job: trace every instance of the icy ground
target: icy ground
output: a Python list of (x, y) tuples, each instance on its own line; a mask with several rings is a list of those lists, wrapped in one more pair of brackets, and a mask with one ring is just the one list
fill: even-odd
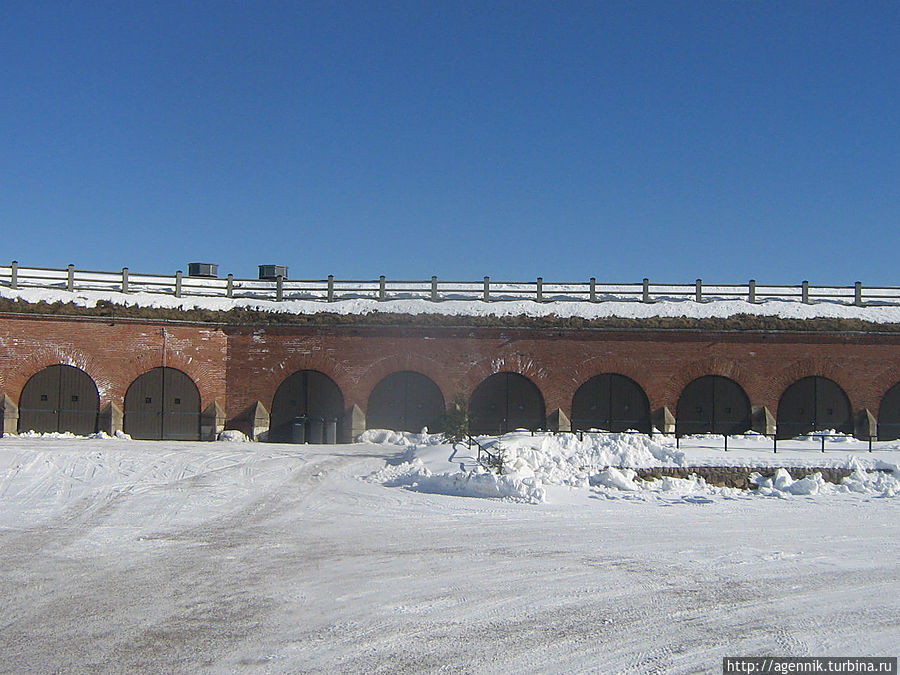
[[(680, 449), (612, 439), (553, 449), (522, 437), (505, 441), (521, 463), (513, 478), (541, 480), (545, 500), (471, 498), (425, 491), (398, 479), (413, 465), (434, 475), (461, 470), (471, 459), (426, 437), (385, 437), (380, 445), (304, 446), (246, 443), (139, 442), (119, 439), (7, 438), (0, 440), (0, 661), (2, 672), (673, 672), (720, 672), (724, 655), (896, 655), (900, 637), (900, 497), (889, 495), (894, 474), (884, 472), (881, 485), (844, 485), (802, 495), (773, 487), (751, 493), (675, 484), (671, 490), (569, 480), (587, 462), (631, 453), (631, 467), (644, 462), (721, 465), (725, 454), (714, 439), (696, 439)], [(822, 456), (817, 441), (796, 441), (773, 457), (770, 446), (752, 439), (728, 453), (729, 461), (775, 466), (779, 463), (897, 465), (898, 445), (882, 444), (871, 455), (853, 441), (833, 442)]]

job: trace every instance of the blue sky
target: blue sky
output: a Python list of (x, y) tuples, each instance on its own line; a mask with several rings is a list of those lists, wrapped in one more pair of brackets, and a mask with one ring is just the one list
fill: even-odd
[(0, 257), (27, 265), (172, 273), (192, 261), (217, 262), (221, 273), (254, 278), (258, 263), (287, 264), (292, 278), (416, 278), (577, 280), (689, 282), (698, 277), (714, 282), (794, 283), (900, 285), (900, 2), (858, 2), (440, 2), (43, 2), (4, 0), (0, 13)]

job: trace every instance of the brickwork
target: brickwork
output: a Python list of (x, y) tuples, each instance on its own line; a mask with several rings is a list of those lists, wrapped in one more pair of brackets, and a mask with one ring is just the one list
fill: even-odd
[(123, 408), (125, 394), (129, 386), (138, 376), (155, 367), (166, 366), (182, 370), (196, 383), (201, 395), (201, 410), (217, 400), (222, 406), (226, 405), (225, 359), (227, 354), (227, 341), (223, 332), (216, 328), (123, 321), (64, 318), (36, 318), (4, 315), (0, 317), (0, 392), (5, 392), (17, 402), (27, 380), (44, 367), (60, 363), (78, 367), (92, 377), (99, 390), (101, 410), (108, 402)]
[(876, 417), (883, 394), (900, 380), (900, 334), (752, 333), (659, 330), (651, 331), (413, 327), (258, 327), (194, 325), (147, 321), (2, 315), (0, 319), (0, 390), (16, 403), (27, 380), (43, 367), (58, 363), (76, 365), (94, 378), (101, 395), (101, 407), (111, 402), (121, 407), (128, 387), (137, 376), (162, 364), (183, 370), (200, 389), (202, 410), (217, 401), (231, 420), (259, 401), (270, 411), (276, 389), (286, 377), (300, 369), (319, 370), (333, 379), (342, 390), (346, 407), (357, 405), (364, 413), (375, 384), (393, 371), (410, 370), (425, 374), (437, 384), (447, 401), (459, 394), (468, 397), (482, 380), (493, 373), (507, 371), (526, 375), (542, 391), (548, 414), (558, 408), (571, 417), (572, 397), (579, 386), (596, 374), (615, 372), (631, 377), (646, 391), (653, 411), (665, 406), (674, 412), (682, 389), (694, 378), (712, 374), (731, 378), (744, 388), (753, 406), (766, 406), (776, 417), (780, 395), (795, 381), (810, 374), (828, 377), (845, 389), (855, 413), (867, 407)]

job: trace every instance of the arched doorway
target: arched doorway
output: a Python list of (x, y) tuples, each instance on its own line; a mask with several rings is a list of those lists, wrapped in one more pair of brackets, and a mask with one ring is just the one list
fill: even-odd
[(378, 382), (368, 399), (366, 419), (367, 428), (380, 428), (401, 431), (417, 432), (426, 426), (432, 434), (441, 431), (441, 418), (444, 412), (444, 398), (438, 386), (428, 377), (420, 373), (412, 371), (401, 371), (390, 374)]
[(647, 395), (639, 384), (626, 376), (613, 373), (605, 373), (591, 378), (579, 387), (573, 398), (571, 423), (573, 431), (594, 428), (617, 432), (633, 429), (649, 434), (651, 430), (651, 423), (649, 401)]
[(546, 426), (544, 399), (538, 387), (526, 377), (517, 373), (501, 372), (490, 376), (480, 383), (474, 392), (469, 405), (471, 434), (499, 434), (519, 428), (540, 429)]
[[(316, 370), (302, 370), (294, 373), (284, 380), (278, 388), (273, 399), (269, 441), (284, 442), (303, 440), (312, 443), (337, 442), (341, 427), (344, 411), (344, 399), (340, 387), (328, 376)], [(300, 431), (302, 439), (297, 436)]]
[(192, 379), (182, 371), (167, 367), (157, 367), (141, 375), (129, 387), (125, 395), (124, 431), (135, 439), (152, 440), (200, 440), (200, 393)]
[(680, 436), (705, 433), (722, 434), (742, 434), (751, 428), (751, 408), (748, 396), (738, 383), (724, 376), (709, 375), (695, 379), (684, 388), (677, 402), (676, 417), (676, 435)]
[(879, 440), (893, 440), (900, 439), (900, 382), (885, 393), (879, 406), (879, 410), (877, 434)]
[(31, 377), (24, 387), (20, 398), (18, 432), (70, 432), (81, 436), (96, 432), (99, 407), (99, 394), (95, 383), (89, 375), (77, 367), (59, 364), (46, 367)]
[(788, 387), (779, 400), (776, 429), (778, 438), (791, 438), (814, 431), (833, 429), (842, 433), (853, 434), (852, 412), (849, 400), (842, 388), (832, 380), (819, 376), (809, 376), (801, 379)]

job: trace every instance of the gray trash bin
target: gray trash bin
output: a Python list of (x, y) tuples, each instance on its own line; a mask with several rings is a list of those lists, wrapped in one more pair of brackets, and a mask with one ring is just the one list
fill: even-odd
[(325, 422), (325, 443), (330, 444), (337, 444), (337, 418), (327, 418)]
[(309, 421), (309, 428), (308, 441), (312, 444), (322, 444), (324, 437), (324, 418), (311, 418)]
[(306, 418), (294, 418), (291, 423), (291, 443), (302, 444), (306, 442)]

